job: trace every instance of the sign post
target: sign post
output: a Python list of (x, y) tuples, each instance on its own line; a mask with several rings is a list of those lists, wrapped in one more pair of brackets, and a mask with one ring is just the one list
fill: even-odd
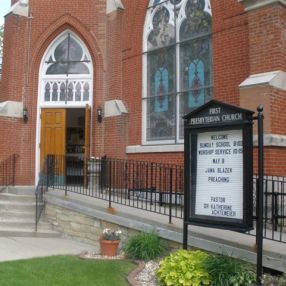
[(257, 285), (262, 285), (263, 259), (263, 205), (264, 187), (263, 183), (264, 173), (264, 152), (263, 148), (264, 144), (263, 139), (263, 107), (260, 106), (257, 108), (258, 114), (257, 118), (258, 122), (258, 171), (259, 175), (258, 180), (257, 203), (258, 208), (257, 209), (257, 229), (256, 233), (257, 251)]
[(253, 213), (253, 181), (253, 164), (252, 160), (253, 144), (253, 113), (254, 112), (213, 100), (212, 100), (184, 117), (185, 121), (185, 201), (184, 235), (183, 247), (187, 248), (188, 224), (219, 228), (243, 232), (252, 229)]

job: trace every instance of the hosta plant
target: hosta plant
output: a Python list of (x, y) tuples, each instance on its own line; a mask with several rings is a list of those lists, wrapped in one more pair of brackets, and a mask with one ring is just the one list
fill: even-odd
[(208, 258), (208, 254), (199, 250), (195, 251), (180, 250), (176, 252), (171, 254), (164, 259), (160, 262), (160, 266), (156, 273), (157, 278), (161, 285), (174, 286), (194, 286), (211, 285), (211, 281), (210, 276), (204, 267), (206, 259)]

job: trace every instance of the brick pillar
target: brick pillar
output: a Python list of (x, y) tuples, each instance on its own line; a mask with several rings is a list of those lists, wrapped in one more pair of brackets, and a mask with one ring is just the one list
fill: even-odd
[(111, 6), (111, 11), (107, 10), (107, 47), (106, 45), (107, 53), (107, 71), (106, 82), (107, 94), (105, 104), (104, 117), (105, 139), (105, 154), (110, 157), (119, 158), (125, 158), (126, 154), (128, 116), (125, 102), (123, 101), (122, 86), (122, 40), (124, 32), (122, 29), (122, 18), (125, 12), (121, 7)]
[[(279, 151), (279, 156), (274, 161), (269, 159), (266, 163), (266, 174), (286, 175), (286, 173), (279, 166), (285, 166), (286, 158), (286, 118), (285, 110), (286, 106), (286, 9), (286, 0), (240, 0), (248, 14), (249, 36), (249, 65), (250, 73), (249, 77), (242, 82), (240, 86), (240, 106), (256, 111), (256, 107), (261, 104), (264, 106), (265, 114), (265, 143), (270, 159)], [(253, 132), (256, 132), (256, 127)]]

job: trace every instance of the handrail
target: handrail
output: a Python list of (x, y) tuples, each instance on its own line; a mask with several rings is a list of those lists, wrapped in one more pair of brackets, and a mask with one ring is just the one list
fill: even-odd
[(35, 231), (39, 230), (38, 229), (38, 224), (39, 222), (45, 206), (44, 194), (48, 191), (49, 183), (48, 164), (51, 157), (52, 156), (48, 155), (45, 160), (43, 167), (40, 173), (39, 180), (36, 188), (35, 195), (36, 204), (35, 213)]
[(15, 176), (16, 162), (17, 156), (16, 154), (12, 154), (7, 158), (0, 162), (0, 191), (3, 191), (6, 187), (15, 185)]

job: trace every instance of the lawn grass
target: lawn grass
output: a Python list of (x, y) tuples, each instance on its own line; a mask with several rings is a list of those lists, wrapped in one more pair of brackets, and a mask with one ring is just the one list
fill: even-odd
[(3, 286), (127, 286), (128, 284), (126, 280), (127, 274), (136, 266), (132, 263), (127, 261), (111, 260), (83, 260), (73, 256), (52, 256), (54, 257), (41, 258), (0, 263), (0, 285)]

